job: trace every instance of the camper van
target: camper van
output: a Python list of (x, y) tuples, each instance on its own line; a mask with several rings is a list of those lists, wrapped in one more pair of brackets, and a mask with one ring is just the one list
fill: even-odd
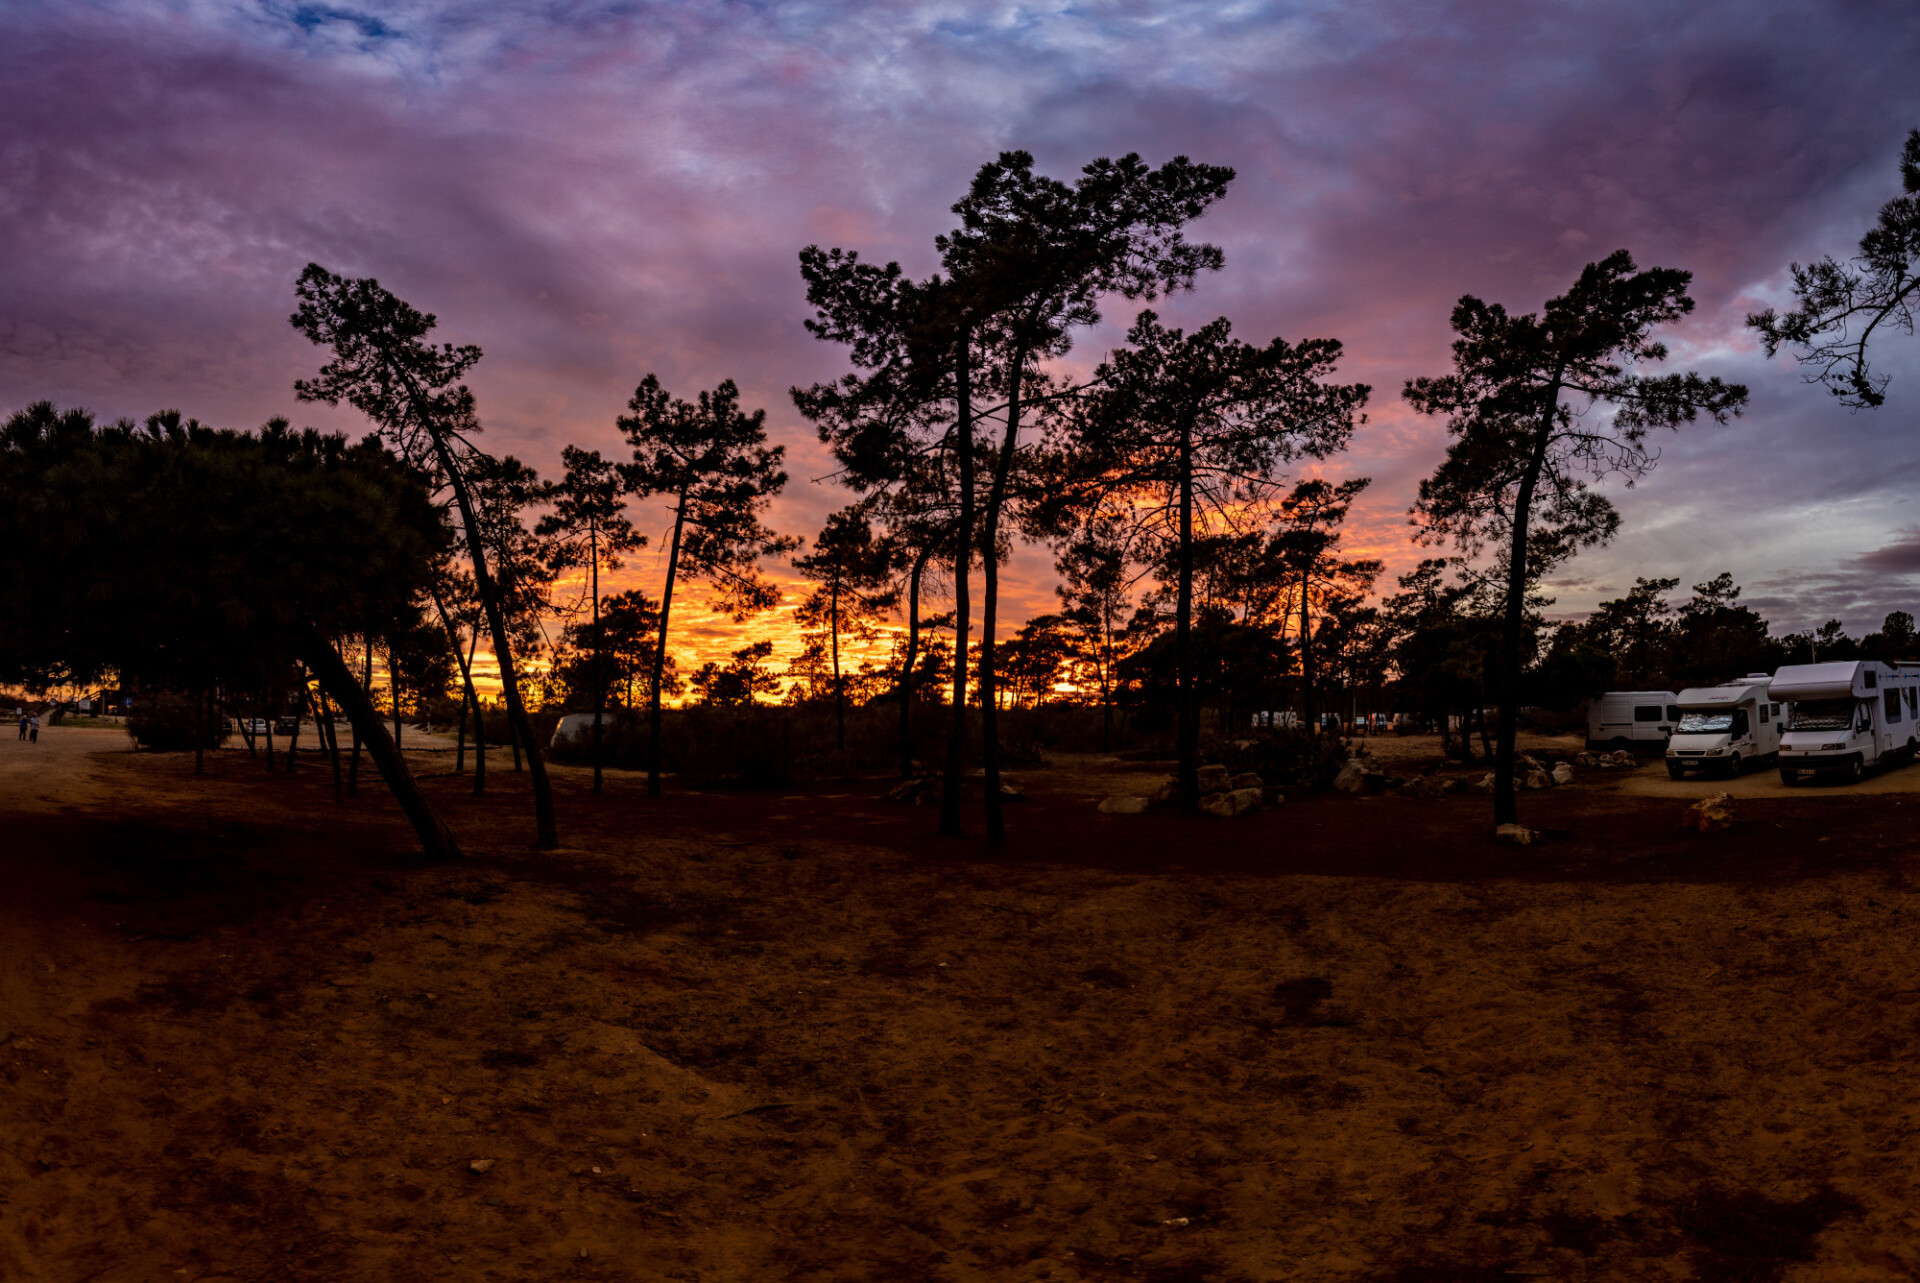
[(1920, 665), (1888, 664), (1872, 661), (1845, 661), (1781, 667), (1770, 683), (1770, 698), (1787, 705), (1787, 720), (1777, 759), (1783, 783), (1793, 784), (1814, 773), (1835, 772), (1857, 781), (1867, 768), (1886, 762), (1911, 759), (1920, 740)]
[(1681, 715), (1667, 746), (1666, 761), (1669, 777), (1680, 780), (1688, 769), (1737, 776), (1748, 764), (1775, 757), (1781, 744), (1781, 704), (1770, 697), (1770, 677), (1765, 674), (1751, 674), (1718, 686), (1685, 689), (1675, 698)]
[(1672, 693), (1665, 691), (1636, 691), (1632, 692), (1607, 692), (1589, 706), (1587, 740), (1589, 748), (1624, 748), (1639, 744), (1662, 743), (1681, 719), (1681, 712)]

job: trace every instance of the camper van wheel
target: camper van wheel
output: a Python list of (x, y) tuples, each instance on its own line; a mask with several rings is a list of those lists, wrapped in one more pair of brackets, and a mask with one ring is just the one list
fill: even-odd
[(1743, 764), (1741, 756), (1735, 752), (1728, 761), (1726, 769), (1729, 777), (1737, 777), (1742, 774)]
[(1677, 760), (1669, 760), (1666, 764), (1668, 773), (1671, 779), (1676, 780), (1683, 779), (1685, 772), (1685, 767), (1683, 763)]
[(1845, 769), (1846, 777), (1849, 782), (1857, 782), (1863, 778), (1864, 774), (1863, 760), (1858, 754), (1849, 759)]

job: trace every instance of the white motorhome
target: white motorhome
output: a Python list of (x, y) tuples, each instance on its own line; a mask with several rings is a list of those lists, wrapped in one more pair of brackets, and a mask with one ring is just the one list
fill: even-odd
[(1836, 772), (1857, 781), (1868, 767), (1890, 761), (1911, 760), (1920, 741), (1920, 665), (1888, 664), (1872, 661), (1844, 661), (1782, 667), (1771, 680), (1770, 697), (1787, 705), (1788, 717), (1777, 760), (1783, 782), (1793, 784), (1814, 773)]
[(1781, 744), (1782, 707), (1769, 693), (1771, 678), (1765, 674), (1752, 674), (1717, 686), (1685, 689), (1676, 697), (1681, 716), (1668, 743), (1666, 758), (1668, 773), (1674, 779), (1680, 779), (1688, 769), (1737, 776), (1752, 762), (1775, 757)]
[(1626, 748), (1636, 744), (1662, 743), (1681, 719), (1681, 711), (1670, 691), (1607, 692), (1592, 702), (1588, 711), (1587, 747), (1592, 748)]

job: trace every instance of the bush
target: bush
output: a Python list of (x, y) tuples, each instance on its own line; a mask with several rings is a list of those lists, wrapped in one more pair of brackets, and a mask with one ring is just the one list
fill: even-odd
[[(195, 725), (196, 713), (195, 701), (185, 696), (164, 692), (145, 696), (138, 700), (127, 716), (126, 729), (138, 748), (155, 752), (171, 752), (191, 750), (196, 747)], [(229, 737), (228, 720), (208, 714), (200, 727), (199, 748), (217, 748)]]
[(1254, 739), (1243, 748), (1224, 746), (1220, 755), (1225, 764), (1234, 772), (1251, 771), (1259, 773), (1268, 784), (1314, 788), (1328, 788), (1349, 755), (1349, 746), (1337, 735), (1313, 736), (1303, 729), (1283, 729), (1263, 734)]

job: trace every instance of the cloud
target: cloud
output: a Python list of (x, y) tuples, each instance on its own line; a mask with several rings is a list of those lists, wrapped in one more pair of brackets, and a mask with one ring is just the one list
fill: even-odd
[(1920, 528), (1908, 527), (1899, 532), (1900, 538), (1880, 548), (1854, 559), (1852, 564), (1864, 570), (1891, 575), (1907, 575), (1920, 574)]
[[(352, 414), (293, 403), (291, 387), (317, 356), (286, 324), (293, 279), (309, 259), (381, 281), (439, 317), (443, 336), (487, 349), (474, 377), (491, 443), (551, 470), (563, 443), (617, 450), (612, 421), (643, 374), (655, 370), (679, 396), (733, 377), (787, 445), (794, 482), (773, 513), (781, 528), (810, 533), (846, 498), (786, 390), (843, 372), (844, 353), (807, 336), (795, 252), (815, 240), (923, 272), (973, 169), (1003, 147), (1026, 147), (1061, 177), (1098, 154), (1187, 155), (1236, 167), (1234, 191), (1195, 231), (1225, 247), (1229, 269), (1161, 307), (1175, 325), (1230, 315), (1242, 337), (1334, 335), (1347, 343), (1341, 376), (1374, 385), (1370, 424), (1327, 474), (1375, 477), (1349, 539), (1399, 570), (1413, 565), (1404, 510), (1445, 447), (1445, 429), (1397, 401), (1404, 380), (1446, 368), (1449, 307), (1464, 292), (1530, 311), (1612, 247), (1694, 271), (1699, 310), (1674, 336), (1677, 357), (1755, 388), (1746, 420), (1669, 437), (1658, 473), (1618, 498), (1628, 526), (1616, 547), (1582, 556), (1556, 609), (1579, 610), (1636, 574), (1799, 574), (1806, 593), (1916, 521), (1907, 501), (1920, 455), (1905, 439), (1900, 405), (1920, 402), (1920, 344), (1890, 334), (1881, 354), (1896, 406), (1876, 416), (1848, 416), (1745, 338), (1744, 312), (1779, 295), (1787, 261), (1848, 250), (1896, 184), (1894, 161), (1904, 130), (1920, 122), (1920, 34), (1905, 0), (1654, 3), (1139, 3), (687, 3), (211, 0), (10, 5), (0, 79), (0, 404), (50, 397), (120, 416), (172, 404), (211, 422), (254, 424), (274, 414), (357, 431)], [(1050, 558), (1037, 549), (1010, 568), (1010, 612), (1051, 606)], [(1125, 326), (1119, 307), (1070, 359), (1091, 361)]]

